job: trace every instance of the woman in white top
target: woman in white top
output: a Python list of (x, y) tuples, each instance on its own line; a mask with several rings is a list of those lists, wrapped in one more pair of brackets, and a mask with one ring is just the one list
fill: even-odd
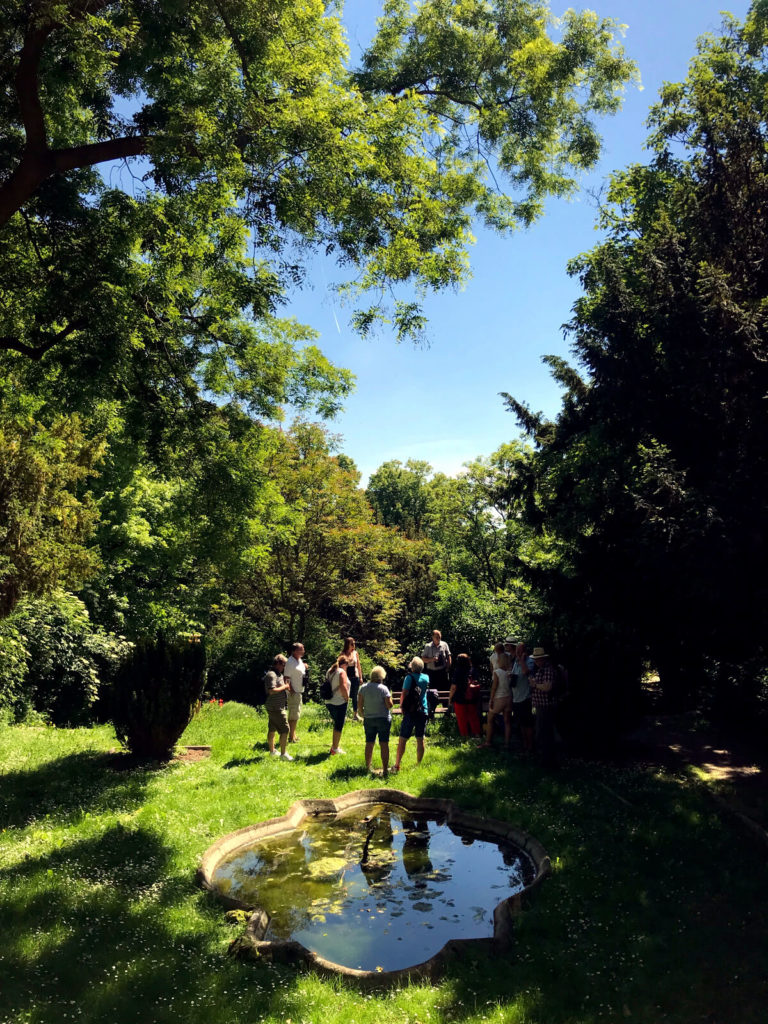
[(347, 658), (341, 654), (326, 675), (330, 679), (332, 690), (332, 697), (325, 702), (333, 723), (332, 744), (330, 750), (330, 756), (345, 753), (339, 746), (346, 715), (349, 696), (349, 683), (346, 672)]
[(495, 715), (502, 714), (504, 721), (505, 747), (509, 747), (511, 738), (512, 680), (512, 663), (509, 655), (505, 652), (498, 654), (496, 670), (494, 670), (489, 705), (486, 728), (486, 740), (480, 747), (487, 748), (492, 746), (494, 723)]

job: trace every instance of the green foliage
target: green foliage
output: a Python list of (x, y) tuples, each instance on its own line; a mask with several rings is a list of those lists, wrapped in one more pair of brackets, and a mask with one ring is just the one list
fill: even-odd
[[(9, 170), (0, 184), (0, 336), (4, 348), (73, 369), (84, 383), (92, 373), (129, 376), (153, 395), (182, 395), (202, 382), (213, 392), (238, 393), (254, 410), (273, 409), (282, 390), (300, 397), (308, 380), (326, 412), (336, 407), (350, 380), (313, 349), (301, 349), (307, 330), (273, 317), (287, 287), (305, 278), (305, 249), (330, 253), (357, 278), (353, 290), (381, 292), (391, 281), (436, 290), (464, 279), (472, 217), (502, 228), (530, 222), (540, 211), (544, 195), (572, 191), (574, 173), (595, 163), (600, 143), (592, 118), (616, 109), (623, 85), (635, 72), (614, 39), (614, 23), (570, 12), (550, 39), (546, 8), (529, 0), (459, 3), (431, 0), (416, 10), (401, 2), (385, 3), (378, 33), (358, 72), (352, 71), (336, 5), (256, 0), (147, 4), (139, 0), (29, 4), (13, 0), (5, 5), (0, 40), (2, 162)], [(425, 322), (417, 300), (398, 300), (390, 313), (377, 298), (356, 317), (364, 323), (390, 320), (401, 337), (419, 332)], [(101, 163), (139, 158), (140, 183), (129, 169), (100, 176)], [(494, 162), (516, 198), (498, 195), (490, 167)]]
[(391, 460), (383, 464), (371, 475), (366, 492), (367, 498), (375, 512), (377, 521), (385, 526), (397, 528), (407, 536), (413, 538), (423, 537), (426, 529), (426, 522), (431, 506), (431, 498), (428, 483), (433, 468), (426, 462), (419, 460), (408, 460), (404, 466), (399, 460)]
[[(337, 5), (289, 0), (199, 3), (85, 0), (64, 4), (10, 0), (0, 29), (0, 334), (0, 389), (19, 400), (0, 423), (0, 618), (23, 596), (78, 585), (94, 621), (129, 637), (221, 629), (221, 688), (233, 685), (234, 650), (247, 660), (302, 635), (328, 655), (347, 632), (360, 638), (375, 658), (392, 658), (434, 583), (421, 518), (403, 536), (374, 523), (355, 468), (313, 427), (301, 425), (284, 437), (275, 428), (286, 407), (332, 417), (353, 387), (352, 376), (323, 357), (312, 330), (278, 315), (290, 289), (304, 283), (313, 253), (329, 255), (343, 268), (362, 328), (389, 320), (400, 338), (423, 331), (422, 293), (464, 280), (473, 218), (503, 230), (532, 221), (546, 194), (570, 191), (574, 175), (598, 156), (594, 118), (615, 108), (622, 86), (633, 74), (606, 20), (572, 13), (555, 29), (542, 5), (525, 1), (384, 3), (378, 33), (358, 70), (351, 70)], [(36, 670), (9, 647), (4, 654), (8, 680)], [(504, 179), (511, 196), (499, 193), (494, 172)], [(393, 309), (381, 298), (394, 285)]]
[(224, 406), (189, 424), (170, 428), (160, 447), (140, 438), (123, 419), (115, 426), (111, 441), (111, 458), (104, 470), (97, 491), (100, 520), (96, 536), (105, 566), (88, 587), (88, 602), (102, 620), (134, 637), (157, 631), (176, 632), (203, 629), (213, 606), (220, 605), (235, 582), (266, 559), (274, 510), (283, 506), (276, 483), (271, 478), (270, 462), (279, 448), (278, 433), (253, 422), (234, 406)]
[(306, 638), (316, 631), (319, 645), (331, 662), (338, 655), (342, 637), (352, 635), (376, 657), (395, 657), (397, 650), (395, 623), (404, 605), (403, 582), (420, 546), (375, 523), (364, 493), (357, 487), (359, 474), (331, 452), (336, 441), (316, 425), (299, 423), (283, 436), (281, 446), (271, 467), (273, 485), (281, 500), (273, 502), (267, 557), (245, 576), (238, 593), (249, 616), (257, 622), (269, 622), (272, 635), (285, 645), (300, 637), (311, 650)]
[(431, 538), (441, 546), (440, 567), (445, 573), (460, 574), (481, 588), (494, 592), (512, 589), (516, 582), (521, 554), (528, 541), (528, 535), (520, 523), (519, 515), (525, 495), (525, 484), (530, 451), (518, 442), (509, 442), (486, 458), (480, 458), (466, 464), (461, 474), (454, 478), (437, 475), (430, 485), (431, 506), (428, 529)]
[(475, 665), (485, 668), (493, 643), (519, 630), (519, 614), (517, 601), (511, 594), (493, 593), (483, 586), (477, 586), (462, 576), (449, 575), (439, 579), (427, 613), (414, 627), (412, 639), (415, 653), (419, 653), (432, 629), (440, 629), (451, 648), (454, 657), (459, 653), (469, 653)]
[(98, 555), (86, 544), (92, 535), (96, 512), (92, 498), (82, 485), (91, 481), (104, 452), (103, 441), (90, 439), (78, 415), (55, 417), (47, 423), (43, 403), (15, 393), (19, 381), (12, 379), (0, 382), (0, 587), (0, 619), (9, 613), (24, 594), (45, 594), (59, 585), (73, 585), (93, 574), (98, 564)]
[(405, 465), (396, 460), (385, 463), (372, 474), (366, 494), (380, 522), (397, 529), (401, 536), (420, 538), (420, 549), (411, 566), (400, 571), (402, 604), (394, 627), (402, 646), (412, 652), (420, 649), (433, 628), (440, 628), (456, 652), (467, 651), (483, 665), (493, 642), (532, 623), (534, 599), (521, 576), (525, 564), (541, 560), (544, 545), (523, 522), (522, 512), (529, 495), (531, 451), (517, 442), (509, 442), (487, 457), (469, 462), (455, 479), (434, 473), (428, 463), (409, 460)]
[(514, 401), (510, 403), (537, 441), (535, 518), (556, 540), (560, 556), (554, 572), (541, 574), (552, 623), (576, 638), (581, 660), (599, 651), (613, 678), (637, 679), (646, 657), (658, 668), (667, 697), (679, 704), (706, 701), (705, 675), (744, 676), (732, 662), (765, 661), (768, 552), (765, 524), (768, 458), (764, 442), (768, 364), (764, 217), (768, 194), (765, 81), (768, 74), (768, 29), (757, 5), (744, 26), (729, 18), (720, 37), (704, 37), (685, 83), (665, 86), (650, 116), (652, 160), (648, 166), (633, 166), (613, 179), (603, 220), (607, 240), (572, 264), (585, 289), (569, 326), (584, 378), (557, 361), (552, 369), (567, 389), (561, 414), (547, 424)]
[(125, 640), (94, 625), (84, 604), (73, 595), (58, 591), (44, 599), (26, 599), (18, 604), (13, 614), (0, 622), (0, 707), (6, 707), (17, 720), (35, 711), (56, 725), (74, 725), (93, 721), (96, 703), (131, 647)]
[(164, 760), (170, 757), (177, 742), (191, 720), (205, 683), (205, 652), (201, 643), (193, 638), (172, 640), (159, 637), (137, 643), (130, 657), (126, 659), (117, 674), (111, 693), (111, 719), (119, 740), (137, 759)]
[(267, 670), (276, 654), (282, 652), (282, 646), (275, 643), (264, 623), (258, 624), (240, 612), (225, 608), (217, 611), (217, 618), (206, 636), (206, 651), (209, 665), (205, 690), (215, 697), (247, 704), (254, 704), (256, 683)]

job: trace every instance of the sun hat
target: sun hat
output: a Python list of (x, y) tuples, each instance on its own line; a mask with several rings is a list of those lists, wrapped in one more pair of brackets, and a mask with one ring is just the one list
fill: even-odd
[(507, 637), (504, 641), (505, 644), (514, 645), (516, 646), (518, 642), (515, 638), (510, 636), (511, 637)]
[(539, 658), (548, 657), (547, 653), (544, 648), (540, 647), (535, 647), (531, 655), (534, 659)]

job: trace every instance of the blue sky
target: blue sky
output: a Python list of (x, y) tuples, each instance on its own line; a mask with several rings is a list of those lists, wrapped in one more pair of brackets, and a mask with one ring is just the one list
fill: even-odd
[[(513, 416), (506, 412), (498, 392), (506, 391), (551, 416), (558, 411), (561, 395), (540, 358), (547, 353), (569, 355), (562, 328), (579, 293), (578, 282), (566, 276), (567, 260), (597, 244), (595, 207), (586, 190), (597, 191), (611, 171), (644, 159), (645, 118), (662, 82), (684, 79), (699, 34), (719, 31), (724, 8), (743, 20), (749, 6), (746, 0), (723, 6), (722, 0), (603, 0), (582, 5), (627, 25), (624, 43), (627, 53), (639, 63), (643, 90), (629, 86), (622, 112), (602, 123), (605, 149), (599, 167), (582, 181), (582, 190), (573, 201), (550, 201), (545, 215), (534, 227), (505, 238), (480, 230), (471, 254), (473, 277), (461, 293), (445, 293), (428, 299), (430, 347), (399, 346), (386, 331), (371, 340), (360, 340), (347, 325), (349, 313), (328, 290), (334, 269), (318, 258), (311, 266), (309, 287), (292, 297), (286, 312), (320, 331), (319, 345), (331, 360), (350, 369), (357, 376), (357, 390), (330, 428), (343, 436), (342, 449), (355, 460), (365, 478), (387, 459), (427, 459), (435, 469), (454, 475), (473, 457), (487, 454), (519, 433)], [(374, 0), (347, 0), (347, 22), (352, 46), (364, 42), (380, 5)], [(551, 4), (555, 15), (568, 7)]]

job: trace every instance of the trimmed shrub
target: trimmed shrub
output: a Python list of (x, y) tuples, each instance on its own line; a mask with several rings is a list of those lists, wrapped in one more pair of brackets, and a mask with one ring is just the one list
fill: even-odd
[(137, 643), (131, 656), (118, 671), (113, 691), (111, 719), (120, 742), (135, 756), (149, 760), (167, 760), (192, 717), (205, 685), (205, 652), (202, 644), (181, 639), (171, 640), (159, 637)]

